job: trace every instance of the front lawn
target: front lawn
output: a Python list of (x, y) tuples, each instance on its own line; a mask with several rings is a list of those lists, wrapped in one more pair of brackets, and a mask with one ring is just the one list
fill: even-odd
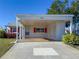
[(10, 42), (13, 42), (15, 41), (15, 39), (4, 39), (0, 38), (0, 57), (6, 52), (13, 46), (13, 43)]

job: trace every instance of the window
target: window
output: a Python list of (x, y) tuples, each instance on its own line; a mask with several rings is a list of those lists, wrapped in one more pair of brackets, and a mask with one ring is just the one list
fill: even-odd
[(42, 32), (47, 33), (47, 28), (34, 28), (34, 32)]
[(13, 28), (13, 32), (16, 32), (16, 28)]
[(36, 27), (35, 32), (44, 32), (44, 28), (37, 28)]
[(44, 32), (44, 28), (40, 28), (40, 32)]

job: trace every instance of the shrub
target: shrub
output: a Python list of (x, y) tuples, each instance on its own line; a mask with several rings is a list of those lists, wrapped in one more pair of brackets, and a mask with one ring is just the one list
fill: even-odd
[(73, 33), (71, 34), (65, 34), (63, 37), (63, 42), (67, 44), (71, 44), (76, 45), (74, 44), (79, 44), (79, 36)]
[(0, 38), (5, 38), (6, 34), (5, 36), (5, 31), (4, 30), (0, 30)]
[(76, 39), (73, 41), (75, 41), (75, 45), (79, 45), (79, 36), (76, 36)]
[(70, 38), (70, 34), (65, 34), (63, 37), (63, 42), (67, 44), (69, 43)]
[(6, 33), (7, 38), (16, 38), (16, 33)]

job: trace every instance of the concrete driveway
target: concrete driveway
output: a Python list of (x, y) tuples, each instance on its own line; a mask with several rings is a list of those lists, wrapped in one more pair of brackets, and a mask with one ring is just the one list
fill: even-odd
[[(79, 50), (76, 49), (64, 44), (60, 42), (26, 42), (22, 43), (16, 43), (4, 56), (3, 55), (1, 59), (79, 59)], [(43, 48), (41, 49), (39, 48)], [(44, 48), (44, 51), (43, 49)]]

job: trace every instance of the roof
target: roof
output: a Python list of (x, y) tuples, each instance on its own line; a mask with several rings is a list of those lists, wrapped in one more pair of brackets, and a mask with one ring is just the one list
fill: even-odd
[(9, 27), (10, 26), (16, 26), (16, 22), (11, 22), (10, 24), (9, 22), (7, 26)]
[(63, 14), (55, 15), (49, 15), (51, 14), (45, 15), (39, 15), (29, 14), (31, 15), (23, 14), (19, 14), (15, 16), (19, 19), (17, 20), (72, 20), (73, 15), (67, 14), (61, 15)]

